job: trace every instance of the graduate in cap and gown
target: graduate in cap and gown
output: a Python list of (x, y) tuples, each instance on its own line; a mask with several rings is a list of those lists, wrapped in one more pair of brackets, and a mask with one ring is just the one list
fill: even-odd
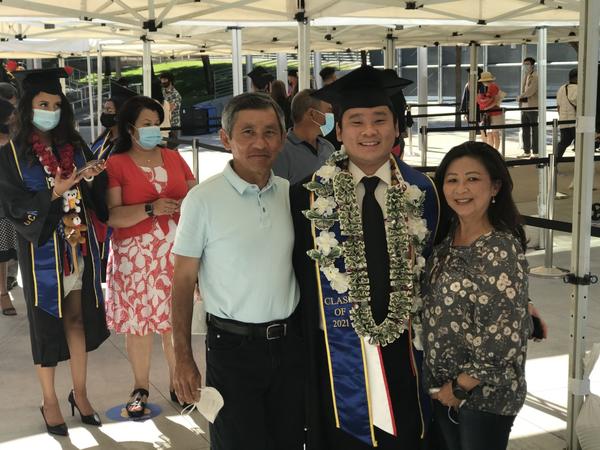
[(271, 82), (275, 80), (275, 77), (262, 66), (257, 66), (251, 71), (246, 75), (251, 79), (253, 91), (256, 92), (270, 93)]
[[(17, 121), (14, 138), (0, 153), (0, 198), (5, 214), (14, 224), (18, 235), (19, 261), (29, 322), (33, 358), (43, 395), (41, 410), (48, 432), (60, 435), (68, 435), (54, 385), (55, 369), (59, 361), (70, 360), (73, 389), (67, 397), (73, 409), (78, 409), (83, 423), (100, 426), (100, 419), (88, 400), (86, 384), (87, 353), (97, 348), (108, 338), (100, 276), (100, 255), (94, 229), (88, 215), (92, 209), (100, 220), (107, 220), (108, 214), (104, 199), (107, 181), (103, 163), (85, 166), (93, 156), (75, 128), (72, 108), (61, 89), (60, 78), (68, 77), (67, 68), (15, 72), (21, 83), (22, 95), (17, 110)], [(61, 401), (68, 393), (60, 393)]]
[(421, 387), (421, 364), (419, 280), (438, 222), (438, 199), (433, 181), (390, 154), (398, 133), (397, 119), (390, 98), (402, 85), (397, 79), (369, 66), (362, 66), (312, 95), (335, 105), (337, 136), (344, 146), (309, 178), (291, 188), (290, 195), (295, 234), (294, 266), (301, 291), (301, 307), (307, 358), (307, 450), (359, 450), (371, 448), (417, 450), (425, 448), (431, 401)]

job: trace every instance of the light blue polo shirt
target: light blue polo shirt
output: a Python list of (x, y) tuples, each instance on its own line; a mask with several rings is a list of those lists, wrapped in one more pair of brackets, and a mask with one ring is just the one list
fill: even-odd
[(273, 175), (262, 190), (240, 178), (228, 162), (223, 172), (205, 181), (192, 189), (183, 201), (181, 215), (172, 252), (177, 255), (200, 258), (199, 283), (201, 293), (207, 312), (219, 317), (249, 323), (261, 323), (288, 318), (295, 309), (299, 300), (299, 290), (292, 267), (292, 256), (294, 235), (290, 209), (288, 181)]

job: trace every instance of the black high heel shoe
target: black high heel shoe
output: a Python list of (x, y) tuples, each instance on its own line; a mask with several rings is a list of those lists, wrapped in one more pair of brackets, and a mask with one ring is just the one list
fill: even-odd
[(52, 425), (54, 426), (49, 425), (45, 417), (43, 406), (40, 406), (40, 411), (44, 420), (46, 427), (48, 433), (51, 434), (62, 436), (68, 436), (68, 429), (65, 423), (63, 422), (62, 424), (56, 425)]
[(190, 406), (192, 404), (184, 402), (185, 403), (181, 404), (174, 390), (171, 390), (170, 393), (170, 397), (172, 401), (179, 405), (184, 409)]
[(68, 401), (71, 406), (72, 417), (75, 415), (75, 409), (77, 409), (81, 418), (82, 423), (89, 425), (100, 426), (102, 425), (99, 415), (95, 411), (90, 415), (83, 415), (80, 410), (76, 403), (73, 390), (71, 390), (68, 397)]
[[(144, 416), (145, 414), (146, 403), (149, 396), (148, 390), (141, 388), (135, 388), (131, 394), (132, 399), (126, 405), (126, 409), (127, 413), (130, 418), (139, 418)], [(143, 399), (145, 396), (146, 400)]]

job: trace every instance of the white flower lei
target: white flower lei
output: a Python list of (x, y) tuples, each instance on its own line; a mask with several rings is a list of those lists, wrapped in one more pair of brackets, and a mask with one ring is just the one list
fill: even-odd
[[(337, 293), (347, 293), (352, 306), (350, 316), (353, 327), (359, 336), (369, 338), (371, 344), (384, 346), (395, 341), (408, 327), (411, 318), (415, 329), (420, 329), (420, 320), (416, 313), (422, 307), (419, 293), (419, 277), (426, 263), (421, 254), (429, 232), (422, 216), (425, 193), (416, 186), (403, 182), (394, 159), (390, 158), (392, 170), (392, 184), (386, 192), (386, 207), (388, 215), (385, 224), (388, 251), (390, 259), (390, 301), (387, 315), (382, 323), (376, 324), (373, 318), (370, 303), (370, 292), (361, 215), (356, 196), (353, 177), (347, 169), (347, 155), (343, 149), (331, 156), (316, 173), (317, 179), (304, 185), (315, 196), (311, 209), (302, 212), (312, 221), (318, 233), (315, 239), (315, 248), (308, 251), (309, 257), (318, 262), (321, 271)], [(341, 246), (334, 233), (328, 230), (339, 220), (341, 234), (347, 238)], [(346, 272), (342, 272), (334, 265), (337, 258), (343, 258)]]

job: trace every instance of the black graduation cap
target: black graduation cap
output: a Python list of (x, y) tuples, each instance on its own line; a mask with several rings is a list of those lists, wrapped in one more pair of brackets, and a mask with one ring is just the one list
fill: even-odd
[(330, 84), (316, 91), (312, 95), (317, 98), (334, 105), (337, 117), (340, 121), (345, 111), (351, 108), (369, 108), (379, 106), (387, 106), (394, 111), (390, 97), (401, 91), (404, 86), (412, 82), (399, 77), (395, 74), (376, 69), (371, 66), (361, 66)]
[(60, 67), (56, 68), (38, 69), (20, 71), (16, 71), (13, 75), (16, 77), (20, 84), (23, 92), (33, 92), (34, 95), (40, 92), (45, 92), (49, 94), (58, 95), (62, 94), (62, 87), (60, 83), (60, 78), (67, 78), (72, 73), (72, 69), (69, 67)]
[(257, 66), (250, 72), (247, 75), (258, 89), (264, 89), (269, 83), (276, 78), (262, 66)]
[(125, 102), (130, 98), (137, 96), (137, 92), (134, 91), (122, 85), (117, 82), (111, 80), (110, 87), (111, 85), (111, 95), (110, 100), (112, 100), (115, 105), (117, 112)]

